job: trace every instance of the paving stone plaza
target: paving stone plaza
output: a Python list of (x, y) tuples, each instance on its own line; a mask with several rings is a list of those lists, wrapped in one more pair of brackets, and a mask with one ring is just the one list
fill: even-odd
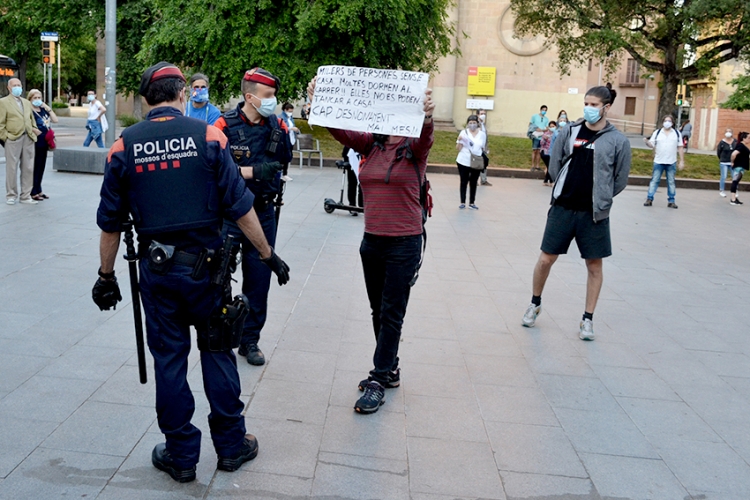
[(118, 258), (117, 270), (125, 299), (115, 311), (100, 312), (90, 299), (98, 265), (98, 229), (94, 222), (101, 176), (52, 172), (51, 161), (43, 184), (51, 199), (36, 205), (1, 206), (0, 217), (0, 499), (208, 499), (241, 498), (264, 500), (341, 499), (430, 500), (509, 499), (749, 499), (750, 491), (750, 267), (748, 260), (750, 208), (731, 206), (714, 191), (677, 189), (678, 210), (667, 209), (664, 188), (659, 190), (652, 208), (643, 208), (646, 187), (629, 187), (615, 200), (611, 221), (614, 256), (605, 260), (603, 292), (594, 317), (595, 342), (582, 342), (577, 335), (584, 302), (586, 270), (575, 246), (552, 268), (536, 329), (522, 328), (521, 318), (531, 295), (531, 277), (542, 235), (551, 190), (535, 180), (493, 179), (494, 187), (479, 187), (478, 211), (458, 210), (458, 175), (431, 175), (436, 204), (423, 271), (411, 295), (401, 346), (402, 387), (386, 391), (386, 404), (373, 416), (356, 415), (357, 383), (370, 369), (374, 343), (358, 251), (364, 220), (344, 212), (324, 213), (323, 198), (338, 198), (342, 174), (333, 168), (291, 169), (277, 251), (291, 266), (292, 280), (285, 288), (272, 284), (269, 319), (259, 343), (269, 360), (262, 368), (239, 361), (248, 430), (259, 438), (260, 455), (235, 473), (218, 472), (208, 430), (197, 350), (193, 350), (189, 380), (198, 400), (194, 423), (204, 431), (197, 481), (179, 485), (150, 464), (151, 449), (163, 439), (155, 420), (153, 375), (146, 386), (139, 384), (126, 263)]

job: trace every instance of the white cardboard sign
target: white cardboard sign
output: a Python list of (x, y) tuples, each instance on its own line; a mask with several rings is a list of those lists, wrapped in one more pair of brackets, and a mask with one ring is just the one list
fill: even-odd
[(412, 137), (420, 137), (424, 118), (423, 103), (429, 75), (425, 73), (397, 70), (367, 68), (329, 65), (318, 68), (315, 92), (311, 106), (309, 124), (346, 130)]

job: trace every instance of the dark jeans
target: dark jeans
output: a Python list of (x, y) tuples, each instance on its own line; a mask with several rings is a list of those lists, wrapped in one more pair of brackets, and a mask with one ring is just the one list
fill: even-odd
[(366, 287), (372, 313), (373, 328), (376, 341), (376, 347), (373, 359), (374, 369), (369, 373), (373, 379), (383, 384), (388, 381), (388, 373), (398, 368), (398, 350), (402, 326), (406, 311), (410, 290), (409, 283), (415, 272), (421, 256), (422, 235), (398, 237), (377, 236), (365, 233), (361, 244), (360, 251)]
[(477, 187), (477, 182), (481, 171), (457, 163), (460, 177), (460, 199), (462, 204), (466, 204), (466, 193), (467, 183), (469, 186), (469, 204), (475, 204), (475, 199)]
[[(190, 325), (195, 325), (199, 333), (203, 331), (212, 311), (220, 305), (220, 288), (210, 284), (209, 274), (197, 281), (191, 277), (192, 268), (175, 264), (167, 275), (156, 275), (149, 270), (147, 260), (143, 259), (140, 263), (142, 302), (146, 320), (147, 343), (154, 360), (156, 395), (156, 409), (159, 427), (166, 438), (167, 449), (179, 467), (188, 468), (197, 464), (200, 454), (201, 431), (191, 423), (195, 408), (195, 401), (187, 379), (191, 341)], [(204, 389), (211, 408), (208, 420), (215, 451), (222, 456), (232, 456), (239, 452), (246, 431), (243, 411), (244, 405), (240, 399), (240, 382), (235, 356), (232, 350), (220, 352), (201, 351), (200, 355)]]
[[(46, 145), (41, 147), (35, 146), (34, 168), (33, 175), (33, 187), (30, 194), (33, 196), (37, 195), (43, 192), (41, 185), (42, 179), (45, 169), (48, 152), (48, 148)], [(42, 136), (40, 136), (37, 141), (43, 141)]]
[[(244, 345), (257, 344), (259, 340), (261, 331), (266, 321), (268, 297), (272, 272), (269, 267), (260, 260), (259, 252), (244, 235), (235, 223), (225, 221), (225, 231), (236, 237), (235, 242), (242, 246), (242, 291), (249, 301), (249, 313), (246, 319), (241, 344)], [(274, 246), (276, 241), (275, 207), (271, 203), (264, 210), (256, 212), (269, 245)]]
[(549, 173), (549, 167), (550, 155), (542, 153), (541, 154), (541, 158), (546, 168), (544, 180), (545, 183), (549, 182), (549, 184), (553, 182)]

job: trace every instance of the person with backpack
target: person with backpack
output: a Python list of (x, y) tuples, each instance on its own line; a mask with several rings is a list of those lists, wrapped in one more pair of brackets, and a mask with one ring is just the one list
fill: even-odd
[[(676, 169), (682, 170), (684, 166), (684, 153), (681, 133), (673, 128), (674, 120), (671, 115), (666, 115), (663, 120), (662, 128), (655, 130), (650, 139), (643, 139), (649, 148), (655, 149), (652, 178), (650, 183), (646, 200), (644, 206), (651, 207), (661, 178), (662, 172), (666, 171), (668, 203), (668, 208), (678, 209), (675, 200), (676, 191), (675, 178)], [(679, 153), (679, 167), (676, 159)]]
[(541, 309), (541, 296), (550, 271), (560, 254), (565, 254), (574, 237), (588, 272), (584, 314), (579, 326), (579, 339), (589, 341), (594, 340), (593, 315), (603, 283), (603, 259), (612, 254), (609, 217), (614, 197), (626, 187), (631, 164), (631, 148), (627, 138), (605, 119), (617, 93), (604, 86), (590, 88), (584, 97), (584, 118), (564, 128), (558, 135), (551, 154), (549, 171), (554, 183), (551, 202), (541, 247), (541, 253), (534, 269), (531, 301), (522, 319), (523, 327), (533, 327)]
[[(420, 137), (411, 138), (350, 131), (330, 128), (329, 132), (338, 142), (364, 155), (368, 159), (360, 166), (359, 179), (364, 201), (364, 233), (360, 248), (360, 252), (366, 289), (372, 312), (372, 321), (376, 344), (373, 360), (374, 366), (368, 377), (360, 382), (358, 387), (363, 394), (354, 405), (355, 411), (362, 414), (374, 414), (385, 401), (385, 389), (399, 387), (400, 373), (398, 353), (400, 338), (411, 287), (414, 283), (421, 263), (424, 238), (425, 177), (428, 157), (434, 138), (432, 90), (427, 88), (423, 102), (424, 120)], [(313, 101), (316, 77), (307, 88), (309, 100)]]

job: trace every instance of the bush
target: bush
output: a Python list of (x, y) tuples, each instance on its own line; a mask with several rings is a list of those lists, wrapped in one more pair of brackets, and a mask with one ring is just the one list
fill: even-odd
[(54, 100), (51, 107), (54, 109), (65, 109), (69, 107), (68, 104), (60, 101)]
[(141, 121), (142, 120), (132, 115), (126, 114), (122, 114), (124, 115), (119, 115), (117, 118), (122, 126), (124, 128), (135, 124)]

